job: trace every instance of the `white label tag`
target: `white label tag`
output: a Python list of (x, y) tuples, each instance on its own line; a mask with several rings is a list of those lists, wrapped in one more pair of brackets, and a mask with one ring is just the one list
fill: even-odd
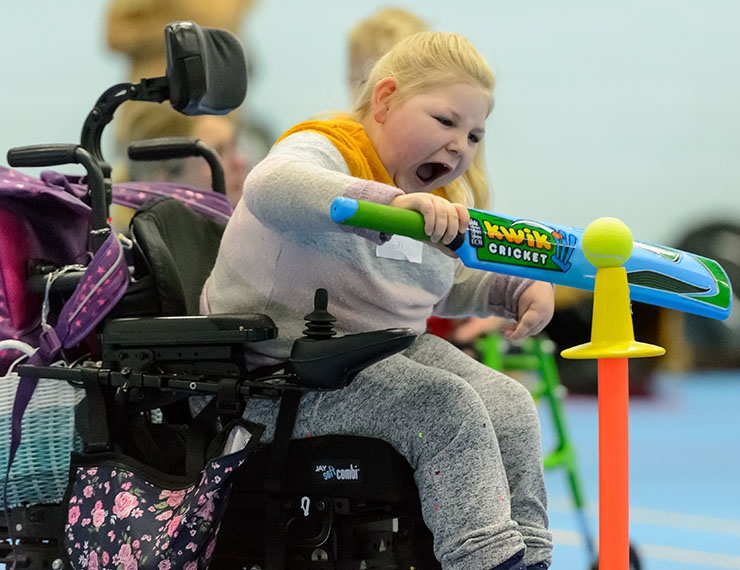
[(222, 455), (229, 455), (245, 448), (251, 438), (251, 434), (244, 426), (238, 425), (231, 430), (228, 436), (223, 450)]
[(388, 241), (381, 245), (376, 246), (376, 255), (379, 257), (407, 261), (414, 263), (421, 263), (422, 259), (423, 243), (417, 240), (403, 236), (395, 235)]

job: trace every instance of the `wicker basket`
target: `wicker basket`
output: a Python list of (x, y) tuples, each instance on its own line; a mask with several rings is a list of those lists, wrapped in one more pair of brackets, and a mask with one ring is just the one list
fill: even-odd
[[(81, 450), (81, 440), (75, 430), (75, 407), (84, 396), (84, 389), (77, 388), (64, 381), (47, 379), (40, 379), (22, 419), (21, 443), (17, 451), (10, 473), (7, 489), (7, 507), (38, 504), (60, 503), (67, 488), (71, 449)], [(7, 464), (11, 433), (11, 419), (14, 400), (20, 379), (14, 372), (0, 379), (0, 465), (4, 471)]]

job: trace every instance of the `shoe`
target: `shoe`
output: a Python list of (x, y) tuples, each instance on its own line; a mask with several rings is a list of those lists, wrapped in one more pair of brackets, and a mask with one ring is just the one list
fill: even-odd
[(524, 550), (521, 550), (516, 554), (509, 559), (493, 568), (490, 570), (528, 570), (523, 561), (524, 555)]

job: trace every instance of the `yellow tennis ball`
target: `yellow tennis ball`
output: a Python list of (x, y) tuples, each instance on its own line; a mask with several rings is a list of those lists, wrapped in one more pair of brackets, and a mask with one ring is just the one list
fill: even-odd
[(609, 217), (602, 217), (589, 224), (584, 231), (581, 242), (582, 250), (588, 261), (597, 268), (604, 267), (618, 267), (624, 264), (630, 256), (633, 248), (633, 237), (630, 228), (617, 218)]

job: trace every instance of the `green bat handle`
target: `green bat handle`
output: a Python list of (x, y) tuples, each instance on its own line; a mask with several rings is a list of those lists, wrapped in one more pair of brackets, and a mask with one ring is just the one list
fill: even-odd
[[(422, 241), (430, 241), (424, 230), (424, 217), (420, 212), (398, 208), (390, 206), (343, 197), (338, 197), (332, 201), (330, 214), (334, 221), (345, 225), (364, 228), (389, 234), (401, 235)], [(461, 234), (447, 246), (454, 250), (464, 243), (465, 234)]]

